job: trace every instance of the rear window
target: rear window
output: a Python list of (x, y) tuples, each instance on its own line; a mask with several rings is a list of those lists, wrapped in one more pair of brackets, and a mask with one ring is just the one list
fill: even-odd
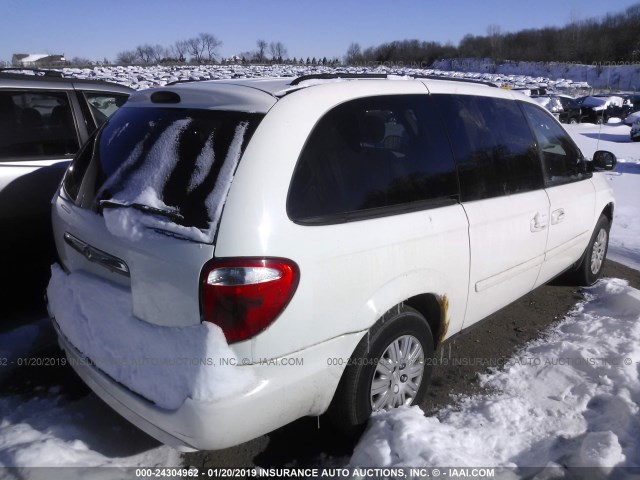
[(193, 227), (204, 230), (216, 225), (240, 156), (263, 115), (222, 111), (146, 107), (142, 108), (121, 108), (83, 149), (75, 159), (65, 178), (64, 185), (66, 194), (80, 206), (101, 212), (107, 204), (131, 205), (136, 204), (174, 213), (171, 222), (186, 227)]

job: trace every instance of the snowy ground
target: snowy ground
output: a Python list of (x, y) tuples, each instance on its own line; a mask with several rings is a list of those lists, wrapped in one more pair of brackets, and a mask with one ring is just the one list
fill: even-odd
[(529, 467), (640, 467), (640, 291), (630, 287), (621, 279), (608, 279), (587, 290), (587, 302), (578, 305), (566, 319), (546, 333), (544, 338), (530, 344), (515, 357), (505, 361), (506, 367), (483, 377), (480, 382), (497, 393), (466, 398), (454, 407), (439, 412), (437, 416), (425, 417), (419, 408), (413, 407), (376, 415), (355, 450), (350, 462), (350, 466)]
[[(538, 466), (551, 465), (640, 466), (639, 374), (640, 348), (640, 292), (617, 280), (607, 280), (589, 291), (588, 297), (565, 321), (548, 333), (546, 341), (533, 343), (522, 350), (518, 358), (540, 359), (538, 366), (510, 360), (507, 368), (484, 377), (482, 381), (497, 392), (491, 396), (478, 396), (465, 399), (454, 409), (445, 409), (435, 417), (425, 418), (417, 408), (399, 410), (377, 416), (355, 450), (350, 465), (429, 465)], [(178, 465), (180, 456), (174, 450), (155, 444), (91, 395), (80, 400), (68, 400), (54, 387), (25, 400), (17, 395), (0, 397), (0, 466), (123, 466)], [(610, 257), (640, 270), (640, 145), (629, 142), (629, 127), (612, 123), (604, 126), (584, 125), (570, 126), (569, 131), (589, 158), (596, 149), (610, 150), (619, 157), (617, 172), (609, 175), (618, 199), (611, 237)], [(13, 359), (21, 356), (38, 335), (37, 327), (0, 335), (1, 355)], [(144, 84), (147, 73), (125, 72), (121, 74), (131, 79), (130, 84), (139, 88), (183, 77), (175, 73)], [(201, 76), (192, 69), (183, 76)], [(292, 73), (288, 71), (268, 71), (274, 75)]]

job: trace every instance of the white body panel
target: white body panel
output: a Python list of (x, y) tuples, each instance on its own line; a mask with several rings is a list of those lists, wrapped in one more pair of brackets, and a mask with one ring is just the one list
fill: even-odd
[[(298, 263), (301, 273), (300, 284), (292, 302), (277, 321), (253, 340), (252, 354), (255, 358), (283, 355), (345, 333), (367, 329), (390, 308), (413, 295), (428, 293), (449, 297), (450, 334), (460, 330), (464, 314), (468, 268), (467, 220), (460, 205), (329, 226), (300, 226), (292, 222), (286, 215), (286, 199), (290, 181), (299, 153), (317, 118), (336, 105), (354, 96), (377, 95), (396, 93), (427, 93), (420, 82), (371, 82), (366, 85), (344, 84), (337, 93), (336, 85), (324, 85), (292, 94), (277, 103), (257, 129), (240, 163), (223, 215), (216, 248), (216, 257), (269, 256), (290, 258)], [(303, 109), (299, 96), (306, 96)], [(322, 329), (309, 328), (309, 325), (322, 325)], [(245, 202), (248, 195), (254, 200), (250, 203)]]
[[(103, 216), (75, 206), (58, 195), (54, 203), (53, 212), (54, 237), (61, 262), (70, 271), (82, 270), (131, 289), (134, 315), (141, 319), (164, 326), (185, 326), (200, 323), (199, 288), (199, 276), (203, 264), (213, 257), (213, 245), (182, 241), (176, 238), (152, 232), (145, 233), (144, 237), (135, 243), (108, 233)], [(130, 277), (114, 272), (95, 262), (88, 260), (84, 254), (71, 247), (63, 238), (66, 232), (92, 247), (107, 253), (125, 262), (130, 271)]]
[(544, 261), (536, 286), (542, 285), (580, 259), (591, 237), (595, 222), (602, 210), (595, 212), (595, 192), (593, 184), (588, 178), (582, 181), (546, 188), (550, 203), (549, 232)]
[(469, 326), (530, 291), (533, 287), (544, 259), (544, 253), (547, 240), (549, 200), (543, 190), (469, 202), (463, 204), (469, 220), (469, 238), (471, 254), (469, 293), (467, 311), (464, 326)]

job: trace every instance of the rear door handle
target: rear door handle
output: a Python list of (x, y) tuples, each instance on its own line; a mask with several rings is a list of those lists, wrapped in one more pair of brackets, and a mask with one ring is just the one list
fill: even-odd
[(555, 210), (552, 212), (551, 219), (551, 224), (554, 225), (559, 223), (563, 221), (565, 217), (565, 213), (564, 209), (560, 208), (560, 209)]

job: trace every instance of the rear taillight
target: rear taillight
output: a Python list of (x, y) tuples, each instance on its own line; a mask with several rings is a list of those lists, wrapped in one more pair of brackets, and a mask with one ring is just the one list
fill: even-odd
[(257, 259), (252, 258), (214, 260), (205, 265), (201, 279), (201, 310), (203, 319), (221, 327), (229, 344), (251, 338), (268, 327), (280, 314), (290, 301), (296, 289), (299, 278), (299, 269), (292, 260), (277, 258)]

